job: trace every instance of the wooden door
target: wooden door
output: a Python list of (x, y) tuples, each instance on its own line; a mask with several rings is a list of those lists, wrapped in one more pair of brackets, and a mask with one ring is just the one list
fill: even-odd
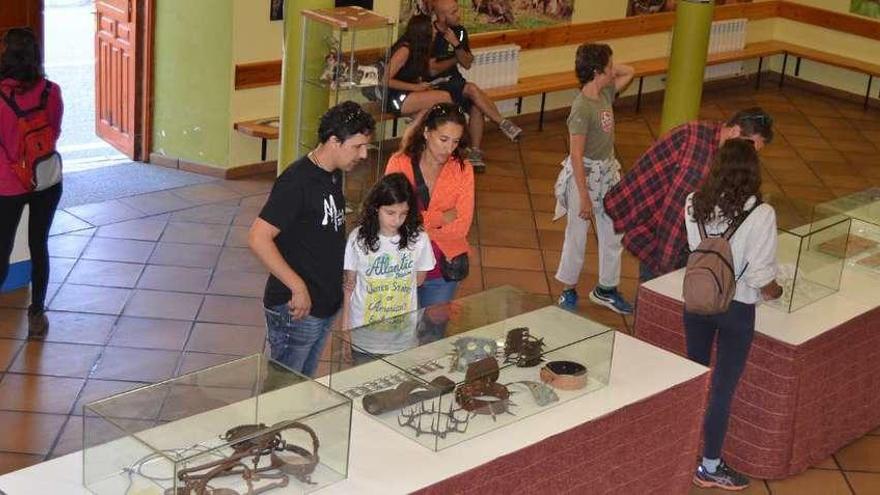
[(136, 159), (137, 138), (136, 125), (139, 108), (138, 95), (137, 60), (137, 0), (96, 0), (95, 77), (95, 104), (96, 132), (98, 136), (132, 159)]
[(0, 38), (2, 38), (7, 30), (14, 27), (31, 27), (35, 32), (42, 45), (42, 28), (43, 24), (42, 15), (42, 0), (0, 0)]

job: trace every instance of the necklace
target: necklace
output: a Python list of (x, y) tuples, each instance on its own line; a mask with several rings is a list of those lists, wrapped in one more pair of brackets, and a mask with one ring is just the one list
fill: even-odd
[[(314, 149), (307, 154), (307, 156), (316, 166), (325, 171), (327, 171), (326, 167), (317, 159), (317, 155)], [(331, 181), (335, 184), (337, 180), (336, 174), (331, 173)]]

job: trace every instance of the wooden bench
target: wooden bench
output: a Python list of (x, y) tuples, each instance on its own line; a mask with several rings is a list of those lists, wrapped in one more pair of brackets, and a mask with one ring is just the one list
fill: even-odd
[[(797, 58), (795, 76), (799, 75), (801, 59), (805, 59), (866, 74), (868, 78), (864, 107), (868, 107), (873, 77), (880, 76), (880, 65), (865, 62), (781, 41), (763, 41), (748, 44), (741, 50), (711, 54), (707, 58), (707, 66), (758, 58), (758, 70), (756, 76), (756, 88), (760, 87), (762, 66), (765, 57), (780, 55), (784, 55), (782, 71), (779, 86), (783, 85), (785, 72), (789, 55)], [(573, 70), (521, 78), (517, 84), (484, 89), (488, 96), (494, 101), (517, 98), (517, 113), (521, 113), (523, 97), (541, 94), (541, 103), (539, 113), (539, 130), (543, 129), (546, 95), (553, 92), (579, 88), (579, 84)], [(636, 112), (640, 110), (644, 78), (663, 74), (668, 71), (669, 57), (661, 57), (630, 62), (638, 79), (638, 87), (636, 97)], [(275, 118), (242, 122), (236, 123), (234, 128), (245, 134), (262, 138), (262, 158), (265, 162), (266, 139), (278, 139), (278, 127), (264, 125)], [(386, 112), (382, 114), (385, 119), (394, 119), (393, 136), (397, 135), (397, 119)]]
[(279, 135), (280, 119), (277, 117), (267, 118), (238, 122), (234, 123), (234, 129), (246, 135), (256, 137), (261, 139), (261, 161), (265, 163), (267, 156), (267, 141), (271, 139), (278, 139)]
[[(514, 85), (486, 89), (485, 92), (494, 100), (517, 98), (517, 108), (518, 114), (522, 109), (522, 97), (541, 94), (541, 104), (539, 114), (539, 130), (543, 129), (543, 123), (546, 95), (552, 92), (579, 88), (579, 83), (573, 71), (566, 71), (557, 73), (526, 77), (520, 79), (518, 83)], [(765, 57), (784, 53), (785, 49), (782, 44), (771, 41), (748, 44), (743, 50), (712, 54), (707, 57), (707, 66), (716, 65), (731, 62), (759, 58), (759, 67)], [(663, 74), (668, 72), (669, 57), (662, 57), (636, 61), (628, 63), (635, 69), (635, 76), (638, 80), (638, 89), (636, 97), (636, 111), (639, 111), (644, 81), (645, 77)]]
[(880, 77), (880, 65), (866, 62), (797, 45), (785, 42), (774, 42), (784, 50), (784, 55), (782, 71), (783, 76), (780, 80), (780, 88), (784, 82), (785, 71), (789, 55), (797, 57), (794, 76), (799, 76), (801, 60), (805, 59), (824, 64), (838, 67), (856, 72), (862, 73), (868, 76), (867, 86), (863, 106), (867, 109), (869, 105), (872, 83), (875, 76)]
[[(280, 118), (278, 117), (265, 118), (238, 122), (234, 122), (234, 129), (243, 134), (261, 139), (261, 161), (265, 162), (267, 157), (267, 140), (274, 140), (279, 138)], [(394, 119), (393, 126), (393, 136), (397, 134), (397, 120), (394, 115), (387, 112), (380, 112), (378, 103), (372, 102), (362, 106), (376, 118), (383, 120), (387, 120)]]

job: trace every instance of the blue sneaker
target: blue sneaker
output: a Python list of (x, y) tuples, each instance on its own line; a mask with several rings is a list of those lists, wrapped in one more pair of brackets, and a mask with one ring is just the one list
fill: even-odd
[(564, 289), (558, 299), (557, 304), (564, 309), (573, 310), (576, 308), (577, 302), (579, 297), (575, 289)]
[(633, 311), (633, 306), (627, 302), (616, 288), (610, 289), (605, 289), (597, 286), (594, 290), (589, 293), (589, 298), (593, 303), (604, 306), (619, 314), (626, 315), (631, 315)]

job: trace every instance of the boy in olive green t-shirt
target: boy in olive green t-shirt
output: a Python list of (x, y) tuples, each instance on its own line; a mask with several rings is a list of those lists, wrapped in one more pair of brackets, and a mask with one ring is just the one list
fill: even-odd
[(625, 300), (617, 288), (619, 282), (622, 251), (621, 235), (615, 233), (612, 221), (604, 211), (603, 200), (605, 193), (620, 180), (620, 165), (614, 157), (614, 116), (612, 104), (616, 94), (630, 83), (633, 77), (633, 68), (623, 65), (613, 65), (611, 48), (602, 44), (583, 44), (578, 49), (574, 68), (583, 87), (573, 101), (567, 124), (570, 136), (570, 153), (556, 182), (556, 193), (561, 206), (556, 211), (567, 210), (567, 224), (560, 262), (555, 278), (566, 285), (558, 301), (560, 306), (571, 309), (577, 305), (578, 296), (575, 289), (583, 267), (589, 223), (594, 220), (598, 239), (599, 271), (598, 285), (589, 294), (590, 300), (621, 314), (632, 314), (632, 305)]

